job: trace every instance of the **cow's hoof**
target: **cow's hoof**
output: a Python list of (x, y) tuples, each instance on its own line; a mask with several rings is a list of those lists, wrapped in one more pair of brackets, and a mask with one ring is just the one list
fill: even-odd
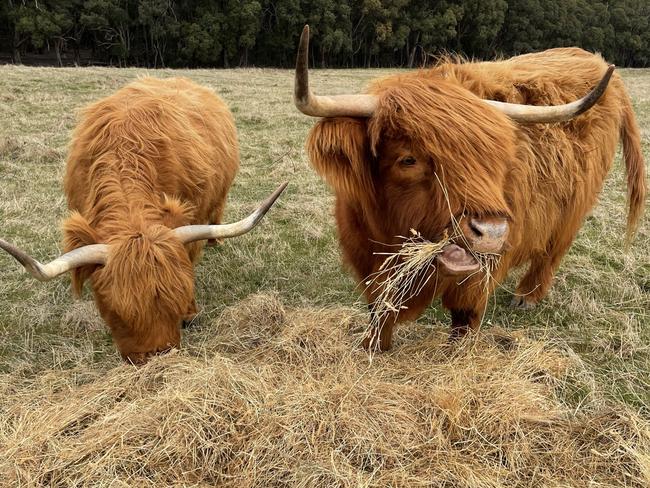
[(365, 350), (370, 353), (379, 351), (384, 352), (390, 349), (391, 345), (386, 343), (386, 341), (382, 341), (375, 336), (371, 335), (367, 335), (362, 342), (361, 346)]
[(531, 310), (536, 307), (537, 303), (527, 296), (525, 295), (516, 295), (511, 299), (510, 305), (514, 308), (525, 310)]

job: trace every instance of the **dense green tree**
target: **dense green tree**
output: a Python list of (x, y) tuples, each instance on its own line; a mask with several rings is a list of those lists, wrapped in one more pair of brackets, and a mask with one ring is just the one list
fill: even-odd
[(11, 57), (13, 62), (18, 64), (22, 63), (21, 50), (21, 45), (27, 40), (26, 36), (21, 39), (19, 32), (16, 30), (17, 6), (14, 0), (8, 0), (5, 2), (0, 3), (0, 39), (3, 38), (7, 39), (6, 46), (11, 52)]
[(224, 66), (227, 67), (233, 64), (244, 65), (248, 64), (248, 57), (249, 51), (255, 44), (256, 38), (260, 29), (261, 19), (260, 19), (262, 7), (259, 1), (255, 0), (225, 0), (222, 7), (223, 17), (222, 40), (224, 59)]
[(615, 0), (609, 3), (611, 11), (610, 19), (613, 31), (612, 51), (619, 64), (626, 65), (640, 64), (644, 66), (650, 63), (650, 3), (646, 0)]
[(470, 56), (484, 57), (492, 55), (496, 48), (497, 37), (503, 27), (508, 5), (507, 0), (464, 0), (458, 2), (457, 31), (455, 50)]
[(394, 58), (394, 54), (406, 45), (406, 39), (410, 31), (404, 14), (409, 4), (409, 0), (361, 0), (359, 8), (359, 21), (357, 25), (357, 52), (361, 54), (362, 65), (368, 67), (375, 65), (390, 64)]
[(206, 2), (202, 5), (197, 5), (196, 14), (191, 20), (185, 20), (181, 22), (180, 29), (178, 57), (177, 61), (185, 65), (201, 65), (216, 66), (222, 58), (223, 47), (221, 41), (223, 36), (222, 31), (223, 17), (220, 10), (216, 8), (212, 2)]
[(592, 51), (600, 51), (609, 60), (619, 65), (642, 66), (650, 64), (650, 2), (645, 0), (158, 0), (0, 0), (0, 50), (9, 53), (16, 64), (32, 53), (51, 54), (58, 64), (80, 61), (80, 52), (92, 51), (92, 61), (121, 65), (222, 67), (256, 65), (290, 67), (294, 61), (296, 43), (303, 25), (309, 22), (312, 32), (312, 64), (319, 66), (415, 66), (428, 62), (437, 54), (455, 52), (469, 57), (488, 58), (498, 55), (506, 56), (560, 46), (579, 46)]
[(311, 25), (315, 26), (315, 36), (319, 41), (313, 44), (321, 67), (325, 67), (328, 63), (330, 58), (344, 59), (352, 54), (352, 40), (350, 34), (352, 29), (351, 20), (351, 9), (349, 4), (335, 0), (310, 0), (308, 9), (304, 9), (308, 14), (305, 20)]
[(75, 21), (74, 10), (80, 8), (80, 1), (72, 0), (50, 1), (36, 0), (30, 2), (26, 1), (21, 2), (9, 1), (8, 19), (12, 26), (13, 34), (13, 58), (20, 60), (20, 48), (28, 44), (35, 50), (51, 49), (55, 53), (58, 65), (62, 65), (61, 54), (67, 40), (71, 37)]
[(262, 6), (262, 23), (258, 41), (256, 45), (258, 49), (256, 58), (260, 64), (283, 66), (290, 66), (295, 60), (295, 47), (302, 28), (306, 21), (306, 16), (300, 0), (264, 0)]
[(81, 24), (94, 35), (92, 45), (95, 50), (99, 51), (98, 55), (108, 55), (109, 60), (117, 59), (119, 65), (126, 65), (131, 58), (132, 38), (137, 2), (130, 0), (85, 0), (83, 7), (83, 12), (80, 19)]
[(421, 53), (420, 62), (427, 62), (426, 53), (430, 53), (450, 44), (451, 40), (457, 38), (457, 28), (463, 9), (458, 5), (445, 2), (412, 2), (408, 11), (410, 30), (406, 45), (406, 51), (408, 67), (413, 67), (417, 61), (418, 49)]
[(175, 6), (173, 0), (140, 0), (138, 7), (138, 23), (144, 27), (145, 48), (148, 60), (153, 58), (153, 67), (165, 67), (165, 56), (167, 52), (168, 44), (173, 41), (178, 37), (180, 25), (176, 16), (174, 9)]

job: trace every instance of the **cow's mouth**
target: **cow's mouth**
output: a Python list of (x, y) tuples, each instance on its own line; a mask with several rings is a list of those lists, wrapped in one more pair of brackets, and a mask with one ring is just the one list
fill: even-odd
[(468, 275), (479, 271), (486, 263), (483, 258), (487, 256), (500, 256), (508, 247), (507, 240), (509, 232), (509, 223), (507, 218), (496, 216), (486, 216), (482, 217), (472, 216), (465, 216), (459, 219), (458, 229), (462, 235), (460, 241), (468, 247), (465, 248), (453, 243), (445, 245), (437, 257), (438, 263), (442, 271), (452, 275)]
[(480, 269), (480, 265), (470, 252), (455, 244), (448, 244), (443, 247), (442, 251), (437, 257), (438, 262), (442, 269), (449, 274), (456, 275), (470, 274), (476, 272)]

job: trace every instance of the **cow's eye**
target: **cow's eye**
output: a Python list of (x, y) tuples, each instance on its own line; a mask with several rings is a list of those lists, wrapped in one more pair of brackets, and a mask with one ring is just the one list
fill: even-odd
[(416, 159), (412, 156), (408, 156), (402, 159), (401, 159), (400, 163), (405, 166), (411, 166), (415, 164), (416, 163)]

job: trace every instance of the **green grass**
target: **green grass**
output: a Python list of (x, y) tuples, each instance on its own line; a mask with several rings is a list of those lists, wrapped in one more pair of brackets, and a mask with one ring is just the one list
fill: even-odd
[[(245, 70), (156, 71), (148, 73), (164, 77), (182, 75), (215, 89), (231, 108), (237, 120), (242, 155), (241, 170), (230, 193), (226, 216), (230, 221), (246, 214), (281, 181), (290, 180), (290, 186), (262, 225), (253, 232), (219, 247), (207, 249), (196, 271), (198, 303), (203, 307), (198, 326), (184, 334), (185, 344), (211, 333), (208, 327), (224, 308), (257, 291), (276, 291), (285, 303), (298, 306), (353, 305), (359, 297), (350, 275), (341, 267), (332, 213), (333, 195), (309, 166), (303, 147), (308, 130), (315, 121), (297, 112), (292, 105), (292, 73), (284, 70)], [(573, 349), (595, 374), (595, 388), (650, 415), (650, 226), (646, 217), (630, 250), (624, 251), (625, 195), (624, 178), (619, 159), (608, 179), (602, 197), (563, 262), (549, 296), (537, 309), (524, 313), (507, 307), (521, 270), (512, 274), (490, 301), (484, 326), (498, 325), (563, 344)], [(42, 69), (4, 66), (0, 68), (0, 235), (46, 261), (60, 251), (60, 222), (67, 212), (61, 184), (67, 147), (78, 109), (148, 72), (140, 69)], [(66, 368), (78, 365), (108, 370), (120, 361), (87, 292), (81, 302), (71, 298), (69, 277), (42, 285), (28, 277), (10, 257), (0, 254), (0, 372), (32, 376), (52, 368)], [(632, 95), (642, 131), (645, 156), (650, 161), (650, 70), (620, 70)], [(314, 71), (313, 83), (320, 91), (334, 94), (361, 89), (370, 79), (390, 72), (385, 70)], [(422, 327), (444, 327), (448, 319), (437, 303), (419, 321)], [(590, 392), (574, 392), (576, 402)]]

